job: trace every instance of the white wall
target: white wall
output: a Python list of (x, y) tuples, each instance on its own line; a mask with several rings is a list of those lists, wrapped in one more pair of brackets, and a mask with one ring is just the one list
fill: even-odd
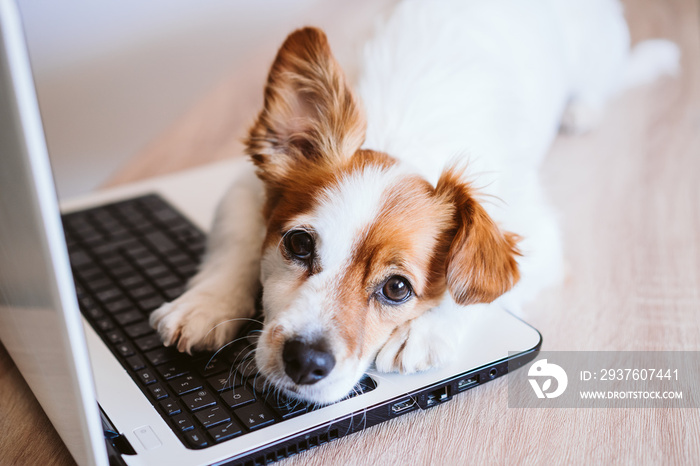
[[(28, 42), (46, 134), (60, 197), (70, 196), (93, 189), (105, 180), (111, 173), (172, 123), (210, 87), (233, 73), (242, 72), (260, 43), (280, 42), (293, 28), (308, 24), (331, 27), (339, 22), (356, 22), (359, 30), (366, 31), (376, 18), (393, 0), (367, 0), (348, 2), (313, 0), (286, 1), (282, 0), (251, 1), (237, 0), (19, 0)], [(344, 37), (343, 40), (361, 42), (360, 37)]]

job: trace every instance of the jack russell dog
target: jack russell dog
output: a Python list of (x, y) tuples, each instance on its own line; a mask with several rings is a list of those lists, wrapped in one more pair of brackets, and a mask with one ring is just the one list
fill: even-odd
[(218, 208), (204, 261), (183, 295), (152, 313), (150, 321), (165, 343), (183, 351), (216, 350), (231, 342), (253, 313), (261, 287), (264, 325), (255, 350), (255, 363), (266, 380), (283, 394), (314, 403), (331, 403), (347, 395), (372, 362), (378, 371), (416, 372), (449, 363), (461, 338), (469, 338), (469, 317), (477, 307), (502, 306), (515, 311), (562, 275), (562, 248), (556, 220), (538, 179), (538, 169), (559, 129), (580, 133), (592, 128), (606, 101), (624, 89), (676, 71), (680, 55), (675, 45), (665, 40), (646, 40), (632, 49), (621, 5), (615, 0), (407, 0), (402, 2), (365, 47), (360, 80), (353, 89), (332, 53), (323, 31), (306, 27), (290, 34), (275, 57), (264, 90), (264, 105), (245, 139), (247, 159)]

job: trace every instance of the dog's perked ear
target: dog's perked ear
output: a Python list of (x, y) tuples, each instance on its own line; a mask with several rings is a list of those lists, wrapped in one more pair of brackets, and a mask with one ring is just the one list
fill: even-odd
[(352, 156), (364, 141), (366, 124), (363, 113), (346, 81), (343, 71), (332, 55), (326, 36), (321, 30), (307, 27), (293, 32), (282, 45), (270, 70), (264, 94), (264, 106), (245, 141), (247, 153), (258, 167), (258, 174), (262, 180), (273, 184), (283, 178), (296, 163), (328, 163)]
[(443, 172), (436, 187), (436, 194), (455, 205), (455, 232), (450, 245), (446, 263), (446, 278), (447, 286), (455, 302), (462, 305), (491, 302), (512, 288), (519, 279), (519, 271), (515, 257), (520, 255), (516, 245), (519, 238), (514, 233), (502, 232), (475, 198), (469, 184), (461, 180), (461, 172), (452, 169)]

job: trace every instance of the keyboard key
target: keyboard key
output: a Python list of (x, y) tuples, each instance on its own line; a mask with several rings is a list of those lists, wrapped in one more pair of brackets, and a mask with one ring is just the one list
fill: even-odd
[(183, 413), (172, 416), (172, 421), (176, 428), (183, 432), (194, 428), (193, 420)]
[(138, 263), (139, 260), (144, 264), (157, 262), (155, 256), (142, 246), (139, 243), (139, 245), (124, 251), (126, 255), (130, 258), (132, 262), (139, 266), (139, 268), (143, 268)]
[(129, 289), (128, 293), (133, 299), (138, 300), (146, 298), (151, 297), (156, 294), (156, 290), (152, 286), (148, 285), (142, 285), (141, 287)]
[(93, 213), (92, 218), (101, 226), (106, 230), (113, 228), (115, 224), (119, 224), (112, 214), (105, 210), (99, 210)]
[(119, 300), (110, 302), (104, 305), (105, 310), (111, 314), (114, 314), (125, 311), (131, 308), (132, 306), (131, 302), (126, 299), (121, 299)]
[(271, 391), (272, 387), (268, 382), (262, 375), (259, 374), (253, 378), (252, 383), (254, 390), (258, 393), (263, 395), (267, 395)]
[(153, 349), (158, 348), (163, 346), (162, 340), (158, 334), (154, 334), (144, 337), (140, 338), (134, 341), (136, 345), (140, 350), (145, 352)]
[(208, 441), (204, 435), (196, 429), (188, 431), (184, 434), (185, 439), (189, 445), (193, 448), (203, 448), (209, 445)]
[(161, 296), (156, 295), (148, 298), (142, 299), (137, 302), (137, 306), (144, 312), (149, 312), (154, 310), (161, 306), (165, 301)]
[(171, 288), (167, 289), (163, 291), (163, 293), (168, 301), (171, 301), (179, 297), (184, 293), (185, 287), (183, 286), (177, 286), (179, 287)]
[(144, 319), (144, 315), (139, 311), (134, 309), (128, 311), (114, 315), (114, 319), (120, 324), (118, 325), (124, 326)]
[(137, 288), (146, 284), (145, 279), (135, 272), (128, 276), (124, 276), (118, 280), (120, 285), (121, 286), (127, 289)]
[(104, 304), (117, 299), (123, 297), (121, 290), (114, 288), (109, 288), (111, 289), (104, 290), (96, 294), (95, 296), (97, 300)]
[(127, 357), (132, 355), (135, 353), (134, 349), (129, 342), (123, 342), (116, 345), (115, 348), (120, 355), (124, 357)]
[(76, 274), (81, 280), (86, 281), (97, 280), (106, 277), (102, 270), (98, 267), (93, 264), (91, 264), (76, 270)]
[(145, 254), (150, 254), (146, 248), (143, 245), (136, 241), (122, 245), (121, 249), (124, 253), (128, 257), (133, 259), (141, 256)]
[(216, 356), (208, 358), (200, 359), (194, 362), (194, 367), (198, 370), (199, 374), (206, 377), (207, 376), (219, 373), (225, 371), (231, 371), (232, 369), (231, 365), (223, 360), (223, 358)]
[(171, 362), (158, 366), (156, 369), (165, 380), (169, 380), (180, 376), (185, 374), (189, 372), (189, 368), (181, 362)]
[(88, 280), (84, 278), (85, 287), (92, 292), (95, 293), (97, 292), (113, 286), (112, 280), (104, 276), (98, 276)]
[(168, 208), (167, 204), (158, 196), (154, 194), (148, 194), (138, 199), (139, 205), (143, 206), (146, 210), (151, 211), (159, 210)]
[(275, 422), (275, 419), (271, 411), (259, 401), (234, 410), (234, 413), (238, 419), (240, 419), (244, 426), (251, 430), (257, 429)]
[(169, 275), (167, 276), (161, 277), (154, 280), (155, 285), (162, 290), (172, 287), (176, 286), (180, 286), (182, 284), (181, 280), (174, 275)]
[(179, 266), (175, 267), (176, 272), (185, 279), (189, 279), (197, 272), (198, 266), (194, 264), (186, 264)]
[(234, 420), (230, 421), (208, 429), (209, 435), (213, 438), (215, 442), (219, 442), (233, 437), (242, 433), (243, 432), (242, 428), (239, 423)]
[(157, 258), (152, 253), (148, 252), (142, 254), (134, 259), (135, 264), (140, 268), (143, 269), (157, 265), (159, 262)]
[(85, 296), (85, 290), (77, 283), (75, 283), (75, 286), (76, 294), (79, 300), (84, 298)]
[(161, 264), (158, 264), (151, 267), (144, 269), (143, 272), (146, 276), (152, 279), (162, 276), (169, 275), (170, 271), (167, 267)]
[(275, 401), (269, 403), (281, 419), (288, 419), (307, 412), (308, 405), (298, 400), (294, 400), (286, 397), (282, 397), (279, 402)]
[(217, 425), (218, 424), (229, 421), (231, 418), (230, 414), (222, 406), (216, 405), (215, 406), (207, 408), (203, 410), (196, 413), (195, 416), (198, 420), (205, 428)]
[(160, 222), (167, 223), (180, 220), (180, 216), (175, 212), (167, 208), (153, 212), (154, 215)]
[(179, 405), (176, 400), (172, 399), (161, 401), (160, 406), (163, 411), (166, 415), (171, 416), (176, 414), (181, 413), (181, 409)]
[(124, 328), (125, 333), (132, 339), (140, 337), (155, 332), (150, 326), (148, 321), (144, 321), (134, 324), (128, 326)]
[(216, 400), (208, 390), (204, 389), (200, 389), (192, 393), (181, 396), (181, 401), (185, 406), (185, 407), (191, 411), (195, 411), (215, 404)]
[(121, 278), (132, 276), (136, 273), (136, 269), (126, 262), (122, 260), (121, 264), (113, 266), (108, 269), (109, 271), (114, 277)]
[(103, 332), (105, 332), (113, 329), (114, 325), (111, 319), (105, 317), (97, 320), (95, 322), (96, 327)]
[(175, 393), (179, 396), (201, 388), (202, 388), (202, 381), (198, 378), (192, 375), (185, 375), (170, 381), (169, 384)]
[(81, 308), (84, 314), (89, 318), (95, 320), (100, 319), (105, 317), (104, 313), (97, 305), (93, 305), (88, 307), (84, 307), (81, 303)]
[(113, 344), (120, 343), (124, 341), (124, 337), (123, 333), (118, 330), (110, 330), (112, 331), (108, 331), (105, 335), (108, 341)]
[(177, 266), (188, 264), (192, 264), (194, 262), (191, 257), (187, 254), (180, 251), (170, 253), (166, 256), (166, 260), (172, 265)]
[(70, 263), (72, 267), (77, 269), (83, 267), (87, 265), (91, 265), (93, 262), (89, 255), (85, 251), (79, 250), (73, 250), (69, 255)]
[(154, 232), (146, 235), (145, 238), (153, 247), (157, 251), (162, 254), (165, 254), (178, 248), (166, 235), (161, 232)]
[(168, 397), (168, 395), (164, 387), (160, 384), (149, 385), (149, 390), (152, 396), (155, 400), (159, 400)]
[(241, 386), (236, 388), (233, 390), (222, 393), (221, 396), (222, 400), (231, 408), (236, 408), (242, 406), (251, 402), (255, 401), (255, 396), (250, 390), (245, 387)]
[(179, 354), (176, 349), (172, 348), (167, 348), (163, 347), (144, 353), (149, 362), (155, 366), (171, 361), (176, 358)]
[(107, 243), (96, 244), (92, 246), (92, 251), (101, 263), (116, 258), (118, 250), (119, 245), (112, 242), (105, 242)]
[(130, 369), (135, 371), (138, 370), (142, 369), (146, 367), (145, 363), (141, 357), (142, 356), (136, 355), (135, 355), (128, 357), (126, 360), (127, 365)]
[(253, 349), (246, 340), (238, 340), (221, 351), (221, 353), (228, 362), (235, 365), (238, 365), (245, 361), (253, 356)]
[(236, 372), (230, 371), (232, 372), (225, 372), (218, 375), (212, 376), (206, 379), (207, 383), (209, 383), (216, 391), (221, 392), (232, 388), (237, 387), (242, 385), (242, 381), (240, 376)]
[(243, 376), (244, 380), (250, 380), (258, 374), (258, 370), (256, 365), (252, 359), (243, 361), (238, 365), (237, 369), (239, 373)]
[(138, 371), (136, 375), (138, 380), (142, 382), (143, 384), (148, 385), (152, 383), (155, 383), (157, 380), (153, 373), (148, 369), (145, 369)]

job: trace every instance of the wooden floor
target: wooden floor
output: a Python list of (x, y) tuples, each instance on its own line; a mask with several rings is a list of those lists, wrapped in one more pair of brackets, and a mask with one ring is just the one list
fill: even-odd
[[(600, 128), (587, 136), (558, 138), (544, 166), (543, 176), (551, 198), (559, 211), (565, 244), (568, 274), (564, 284), (545, 293), (527, 309), (525, 318), (543, 333), (545, 350), (700, 350), (700, 13), (697, 0), (627, 0), (626, 5), (634, 40), (664, 36), (677, 42), (683, 50), (682, 76), (632, 91), (613, 101)], [(296, 456), (279, 464), (416, 464), (515, 463), (557, 464), (626, 463), (631, 464), (698, 463), (700, 456), (700, 411), (696, 409), (512, 409), (507, 406), (506, 377), (455, 397), (454, 401), (425, 412), (413, 413)], [(112, 180), (116, 184), (240, 154), (239, 138), (260, 102), (260, 89), (271, 55), (251, 66), (250, 76), (237, 76), (212, 91), (176, 125), (135, 158)], [(3, 349), (0, 346), (0, 464), (71, 464), (71, 459)]]

